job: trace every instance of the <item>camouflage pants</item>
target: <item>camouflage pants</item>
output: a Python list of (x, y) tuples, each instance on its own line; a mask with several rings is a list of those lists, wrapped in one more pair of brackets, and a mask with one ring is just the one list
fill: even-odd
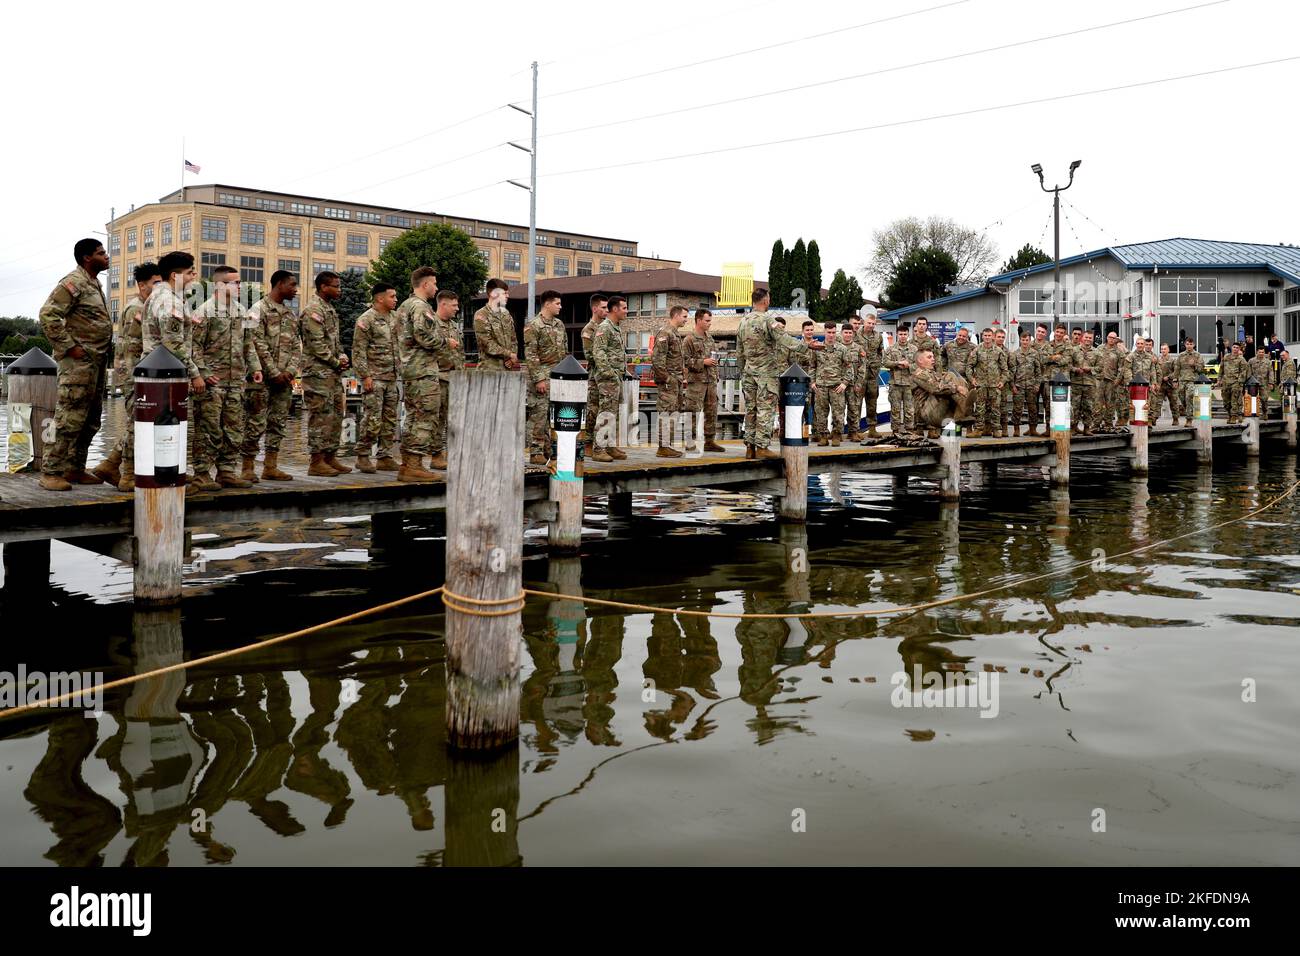
[(442, 388), (436, 375), (407, 381), (404, 384), (404, 402), (406, 410), (406, 417), (401, 440), (402, 453), (424, 456), (434, 452), (435, 428), (438, 419)]
[(1039, 382), (1017, 385), (1013, 397), (1013, 408), (1010, 423), (1016, 426), (1027, 423), (1031, 429), (1036, 428), (1039, 422)]
[(592, 429), (589, 433), (592, 441), (593, 449), (602, 449), (617, 445), (618, 413), (622, 398), (622, 381), (600, 381), (594, 383), (594, 391), (589, 392), (589, 403), (594, 397), (595, 416), (593, 420)]
[(742, 381), (742, 395), (745, 405), (745, 443), (757, 448), (767, 448), (771, 441), (774, 428), (778, 401), (778, 386), (775, 376), (754, 377), (746, 376)]
[(1244, 411), (1242, 407), (1244, 388), (1239, 384), (1222, 386), (1222, 394), (1227, 418), (1231, 420), (1241, 417)]
[(122, 435), (115, 446), (115, 450), (121, 454), (123, 472), (125, 473), (133, 470), (134, 453), (134, 387), (126, 389), (125, 400), (125, 423)]
[(1197, 387), (1194, 381), (1179, 381), (1178, 386), (1183, 417), (1196, 419), (1198, 415)]
[(914, 432), (916, 423), (913, 390), (911, 383), (899, 383), (896, 378), (891, 378), (888, 396), (891, 418), (891, 433), (899, 435), (905, 435)]
[(248, 388), (245, 393), (245, 426), (242, 453), (244, 457), (256, 458), (262, 437), (266, 435), (266, 453), (278, 453), (281, 446), (292, 404), (292, 383), (282, 385), (270, 384)]
[(989, 432), (1003, 429), (1003, 417), (1002, 390), (995, 386), (976, 386), (974, 402), (974, 427)]
[(530, 453), (550, 456), (550, 429), (548, 417), (549, 407), (549, 393), (541, 393), (537, 391), (535, 383), (529, 383), (526, 398), (526, 409), (527, 413), (525, 441)]
[(342, 416), (340, 406), (342, 402), (341, 380), (337, 373), (330, 372), (322, 375), (314, 375), (303, 379), (304, 404), (308, 413), (308, 447), (312, 454), (337, 452), (341, 438)]
[[(660, 446), (672, 444), (674, 431), (678, 429), (678, 413), (683, 410), (683, 383), (679, 380), (671, 380), (657, 386), (656, 409), (658, 420), (658, 438)], [(684, 437), (689, 440), (689, 432)]]
[(839, 436), (844, 429), (846, 408), (845, 396), (849, 390), (847, 386), (844, 392), (836, 394), (832, 385), (820, 385), (814, 392), (814, 436), (819, 440), (832, 434)]
[(399, 388), (397, 381), (382, 381), (375, 379), (372, 383), (372, 391), (363, 395), (362, 419), (357, 446), (357, 454), (368, 456), (373, 445), (377, 444), (377, 458), (392, 458), (397, 439)]
[(1079, 427), (1092, 428), (1096, 417), (1096, 386), (1074, 382), (1071, 388), (1071, 420), (1072, 426)]
[(243, 386), (208, 386), (198, 409), (194, 465), (195, 474), (209, 474), (214, 463), (219, 474), (233, 474), (239, 470), (244, 424)]
[(1158, 393), (1153, 402), (1154, 410), (1150, 419), (1153, 425), (1157, 422), (1167, 401), (1172, 418), (1177, 419), (1183, 415), (1181, 396), (1181, 391), (1176, 382), (1166, 380), (1164, 384), (1158, 389)]
[[(53, 442), (44, 446), (42, 458), (42, 474), (61, 476), (74, 469), (84, 469), (90, 444), (98, 430), (102, 419), (101, 387), (106, 369), (106, 358), (89, 356), (80, 360), (67, 357), (58, 361), (58, 389), (54, 423), (55, 437)], [(43, 423), (32, 422), (33, 429), (45, 427)]]
[(866, 379), (861, 388), (861, 399), (865, 404), (865, 416), (869, 427), (875, 427), (877, 423), (877, 406), (879, 398), (879, 369), (869, 367), (866, 371)]
[(685, 391), (685, 410), (697, 414), (703, 411), (703, 438), (705, 442), (716, 441), (717, 428), (718, 395), (716, 383), (700, 382), (687, 384)]

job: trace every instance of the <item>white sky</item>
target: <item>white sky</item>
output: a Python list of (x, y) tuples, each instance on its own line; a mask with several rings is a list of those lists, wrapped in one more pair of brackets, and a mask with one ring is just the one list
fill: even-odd
[[(1110, 244), (1182, 236), (1264, 242), (1296, 241), (1296, 120), (1288, 107), (1300, 78), (1300, 5), (1266, 0), (1109, 0), (1088, 4), (1014, 0), (886, 0), (872, 4), (810, 0), (668, 0), (628, 5), (581, 0), (448, 6), (379, 0), (284, 5), (236, 0), (185, 9), (145, 1), (122, 6), (69, 2), (13, 7), (0, 41), (0, 79), (6, 92), (8, 145), (1, 155), (0, 315), (36, 315), (47, 292), (70, 267), (73, 241), (103, 228), (110, 211), (153, 201), (180, 183), (181, 150), (203, 169), (189, 184), (222, 182), (526, 224), (528, 194), (499, 180), (528, 178), (528, 156), (501, 143), (528, 138), (528, 118), (499, 105), (529, 97), (528, 62), (541, 61), (538, 228), (582, 231), (638, 240), (643, 254), (680, 259), (688, 270), (718, 273), (723, 262), (752, 261), (763, 279), (774, 238), (819, 240), (826, 286), (837, 267), (862, 275), (873, 230), (902, 215), (943, 214), (990, 233), (1004, 258), (1027, 241), (1051, 251), (1050, 202), (1028, 168), (1035, 161), (1062, 182), (1071, 159), (1083, 159), (1062, 227), (1062, 256)], [(974, 110), (1288, 57), (1288, 62), (1127, 90), (705, 156), (703, 151)], [(892, 72), (724, 106), (563, 135), (548, 134), (882, 69)], [(955, 54), (1199, 5), (1172, 15), (941, 63), (891, 69)], [(564, 175), (568, 171), (683, 154), (687, 159)], [(192, 27), (169, 58), (160, 33)], [(494, 111), (441, 133), (434, 131), (489, 110)]]

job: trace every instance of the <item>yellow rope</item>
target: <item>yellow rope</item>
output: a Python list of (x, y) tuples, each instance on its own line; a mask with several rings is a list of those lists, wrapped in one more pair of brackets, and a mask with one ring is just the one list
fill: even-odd
[[(0, 711), (0, 719), (63, 702), (74, 697), (85, 697), (173, 672), (203, 665), (268, 647), (441, 594), (444, 605), (450, 610), (471, 616), (498, 617), (521, 612), (529, 596), (652, 613), (738, 620), (844, 618), (878, 617), (917, 612), (979, 598), (1091, 566), (1095, 562), (1089, 559), (1047, 572), (1019, 578), (994, 587), (913, 605), (854, 611), (827, 611), (792, 613), (759, 613), (700, 611), (616, 601), (524, 588), (515, 596), (499, 599), (477, 599), (447, 591), (445, 585), (369, 608), (303, 629), (247, 645), (100, 684), (88, 689), (72, 692)], [(1281, 494), (1248, 514), (1106, 557), (1110, 560), (1127, 557), (1256, 517), (1293, 495), (1300, 487), (1299, 480)], [(485, 607), (498, 608), (494, 610), (478, 610)], [(518, 605), (502, 609), (501, 605)]]

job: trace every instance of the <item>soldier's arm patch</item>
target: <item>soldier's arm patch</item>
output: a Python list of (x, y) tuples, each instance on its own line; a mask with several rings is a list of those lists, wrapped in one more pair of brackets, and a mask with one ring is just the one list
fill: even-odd
[(76, 296), (77, 294), (77, 286), (73, 280), (69, 280), (64, 283), (64, 286), (71, 295)]

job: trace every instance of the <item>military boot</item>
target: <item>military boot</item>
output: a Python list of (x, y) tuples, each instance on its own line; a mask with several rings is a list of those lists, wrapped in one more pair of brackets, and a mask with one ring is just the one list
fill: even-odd
[(715, 441), (711, 440), (705, 442), (703, 448), (704, 452), (713, 453), (722, 453), (726, 451), (726, 448)]
[(431, 456), (430, 461), (430, 468), (438, 470), (447, 470), (448, 464), (445, 449)]
[[(818, 447), (824, 447), (829, 445), (829, 438), (824, 435), (817, 439), (816, 443)], [(753, 456), (747, 453), (747, 457), (751, 457)]]
[(626, 452), (615, 446), (611, 446), (606, 449), (606, 451), (614, 460), (624, 460), (628, 457)]
[(772, 451), (767, 448), (755, 448), (755, 459), (778, 459), (781, 457), (779, 453)]
[(356, 456), (356, 468), (360, 473), (372, 474), (377, 472), (377, 467), (371, 461), (368, 455), (363, 453)]
[(86, 472), (84, 469), (70, 469), (64, 476), (67, 481), (72, 484), (80, 484), (93, 485), (103, 483), (104, 479), (95, 474)]
[(964, 430), (964, 437), (971, 438), (975, 438), (984, 437), (984, 432), (980, 427), (976, 426)]
[(609, 454), (607, 449), (603, 448), (597, 448), (585, 457), (593, 461), (600, 462), (613, 462), (615, 459)]
[(398, 471), (400, 467), (398, 463), (390, 456), (386, 455), (379, 458), (376, 463), (376, 469), (379, 471)]
[(881, 436), (878, 431), (876, 425), (871, 425), (866, 433), (865, 438), (870, 439), (879, 439)]
[(120, 477), (117, 486), (118, 491), (124, 493), (133, 493), (135, 486), (133, 468), (133, 464), (123, 460), (120, 472)]
[(830, 436), (830, 445), (833, 447), (839, 447), (842, 442), (841, 434), (837, 431)]
[(338, 461), (336, 455), (338, 450), (331, 450), (324, 453), (324, 461), (339, 474), (350, 473), (353, 469), (349, 466), (344, 465)]
[(232, 472), (218, 472), (216, 481), (219, 486), (223, 488), (251, 488), (253, 483)]
[(530, 455), (529, 463), (533, 465), (545, 465), (547, 461), (547, 457), (541, 452), (535, 452)]
[(122, 456), (120, 449), (115, 449), (112, 453), (92, 470), (92, 474), (111, 485), (116, 485), (120, 479), (120, 467)]
[(248, 456), (242, 456), (242, 468), (240, 476), (243, 480), (253, 483), (259, 482), (255, 469), (256, 460), (254, 456)]
[(221, 486), (206, 473), (197, 473), (192, 479), (187, 480), (187, 493), (207, 492), (219, 490)]
[(46, 490), (57, 491), (65, 491), (70, 490), (71, 484), (64, 478), (57, 475), (43, 474), (38, 482), (40, 487)]
[[(756, 457), (755, 453), (756, 449), (753, 445), (746, 443), (745, 460), (752, 460)], [(820, 445), (823, 442), (819, 442)]]
[(310, 462), (308, 472), (308, 476), (327, 477), (336, 477), (339, 473), (327, 463), (325, 459), (325, 453), (321, 452), (311, 453)]
[(999, 438), (1005, 437), (1005, 432), (1002, 426), (994, 429), (992, 433), (992, 437)]
[(401, 465), (398, 472), (398, 480), (406, 482), (425, 482), (438, 480), (439, 476), (430, 471), (424, 469), (422, 463), (422, 456), (413, 453), (403, 452)]
[(673, 458), (682, 458), (684, 453), (668, 445), (660, 445), (657, 450), (656, 457)]
[(284, 481), (293, 480), (293, 476), (285, 472), (281, 471), (278, 467), (278, 452), (267, 451), (265, 458), (261, 478), (269, 480)]

